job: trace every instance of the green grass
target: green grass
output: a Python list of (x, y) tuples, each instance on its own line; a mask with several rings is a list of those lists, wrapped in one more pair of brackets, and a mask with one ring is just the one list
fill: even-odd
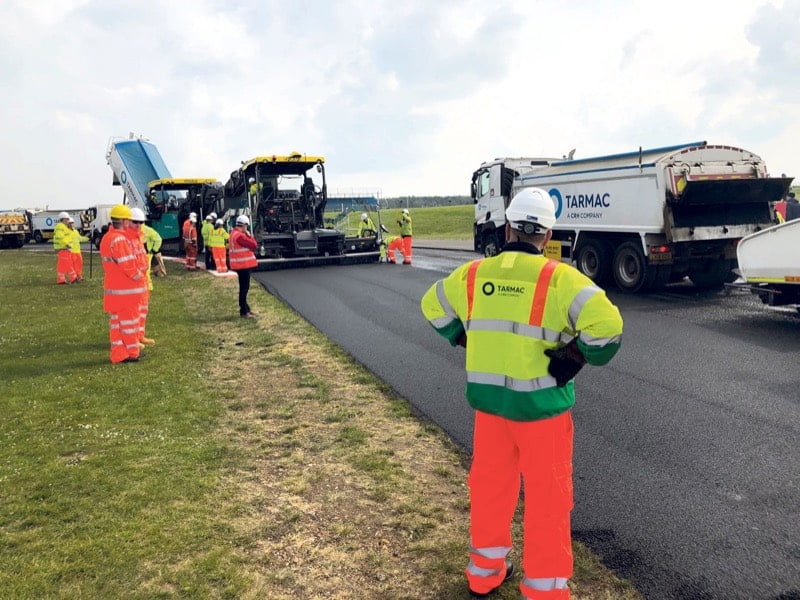
[[(415, 237), (431, 239), (472, 239), (472, 235), (474, 220), (474, 204), (460, 205), (409, 209), (413, 222), (413, 232)], [(391, 235), (399, 235), (400, 228), (397, 222), (400, 213), (400, 209), (381, 209), (380, 214), (381, 223), (388, 229)], [(357, 211), (349, 214), (348, 231), (356, 232), (361, 213)], [(331, 212), (325, 216), (334, 216)], [(374, 213), (372, 219), (376, 219)]]
[(218, 473), (231, 452), (210, 435), (221, 412), (218, 401), (204, 393), (203, 343), (196, 335), (177, 284), (158, 289), (163, 296), (151, 324), (168, 343), (158, 347), (158, 358), (127, 365), (110, 365), (107, 320), (102, 311), (102, 277), (95, 268), (93, 279), (73, 286), (55, 286), (54, 257), (49, 253), (4, 250), (0, 255), (2, 302), (0, 306), (0, 396), (3, 400), (3, 418), (0, 424), (0, 497), (0, 586), (4, 598), (157, 597), (163, 592), (192, 596), (235, 597), (246, 583), (235, 576), (236, 559), (221, 534), (226, 525), (209, 509), (209, 500), (220, 494)]
[[(413, 232), (415, 237), (434, 239), (471, 239), (472, 235), (474, 219), (474, 205), (463, 205), (423, 208), (409, 209), (413, 222)], [(396, 209), (381, 210), (381, 221), (389, 229), (392, 234), (399, 234), (400, 229), (396, 222), (400, 211)]]

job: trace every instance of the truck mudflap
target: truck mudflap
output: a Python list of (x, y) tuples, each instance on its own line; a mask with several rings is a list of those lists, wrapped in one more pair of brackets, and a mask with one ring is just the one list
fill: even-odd
[(257, 266), (255, 270), (260, 271), (266, 271), (295, 268), (313, 267), (317, 266), (363, 264), (378, 262), (380, 258), (380, 253), (376, 251), (374, 252), (362, 252), (356, 253), (325, 256), (310, 256), (287, 258), (269, 258), (257, 259)]

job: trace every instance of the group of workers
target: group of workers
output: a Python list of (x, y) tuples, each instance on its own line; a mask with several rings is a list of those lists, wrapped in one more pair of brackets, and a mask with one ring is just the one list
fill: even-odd
[(59, 221), (54, 228), (53, 243), (57, 256), (57, 284), (68, 284), (83, 282), (83, 262), (80, 244), (89, 241), (88, 237), (82, 235), (79, 230), (75, 228), (75, 220), (66, 212), (60, 212)]
[[(380, 261), (392, 264), (396, 263), (396, 252), (402, 254), (403, 258), (402, 264), (412, 265), (412, 252), (413, 236), (412, 219), (408, 209), (402, 209), (397, 221), (400, 231), (400, 236), (383, 236), (380, 247)], [(364, 237), (377, 235), (377, 229), (374, 223), (367, 213), (362, 213), (357, 235), (360, 237)], [(387, 230), (382, 226), (383, 232)]]
[[(229, 238), (229, 234), (224, 226), (224, 221), (218, 217), (215, 212), (211, 212), (205, 218), (200, 230), (200, 234), (205, 250), (204, 262), (206, 270), (215, 270), (220, 273), (228, 272), (226, 251)], [(197, 260), (199, 252), (199, 244), (197, 228), (197, 212), (191, 212), (183, 224), (182, 231), (185, 256), (185, 269), (190, 270), (197, 270)]]

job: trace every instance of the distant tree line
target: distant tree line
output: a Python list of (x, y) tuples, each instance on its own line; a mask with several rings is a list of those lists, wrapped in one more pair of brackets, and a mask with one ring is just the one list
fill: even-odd
[(420, 208), (442, 206), (462, 205), (471, 204), (473, 200), (468, 196), (398, 196), (400, 197), (380, 198), (379, 203), (381, 208), (391, 209), (394, 208)]

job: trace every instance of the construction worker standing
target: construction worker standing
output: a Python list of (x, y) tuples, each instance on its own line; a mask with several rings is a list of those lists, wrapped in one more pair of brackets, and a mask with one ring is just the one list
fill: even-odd
[(237, 273), (239, 286), (239, 304), (240, 316), (244, 318), (253, 318), (254, 316), (247, 302), (247, 295), (249, 291), (251, 270), (257, 266), (257, 262), (254, 252), (258, 246), (256, 241), (248, 231), (249, 219), (246, 215), (241, 215), (236, 218), (236, 224), (230, 235), (229, 243), (230, 247), (229, 253), (230, 267)]
[(401, 229), (402, 247), (402, 252), (404, 257), (403, 264), (411, 265), (412, 251), (412, 242), (413, 238), (412, 225), (412, 221), (408, 209), (402, 209), (398, 223)]
[(359, 225), (357, 236), (360, 237), (368, 237), (377, 235), (377, 229), (374, 223), (366, 212), (361, 214), (361, 219)]
[(131, 208), (131, 225), (126, 231), (141, 267), (145, 274), (146, 288), (139, 300), (139, 321), (138, 342), (143, 345), (155, 344), (155, 340), (146, 336), (146, 324), (149, 313), (149, 299), (153, 288), (151, 274), (151, 267), (152, 257), (147, 248), (147, 234), (144, 228), (150, 229), (158, 238), (159, 248), (161, 243), (161, 238), (159, 234), (145, 225), (145, 214), (140, 208)]
[(100, 244), (100, 252), (104, 273), (104, 292), (103, 309), (109, 316), (109, 335), (111, 343), (111, 363), (137, 362), (140, 356), (139, 333), (139, 304), (141, 296), (147, 289), (145, 275), (130, 239), (126, 234), (132, 215), (129, 206), (121, 204), (113, 207), (109, 214), (111, 223)]
[(70, 234), (70, 239), (69, 246), (71, 254), (72, 266), (75, 276), (74, 282), (83, 282), (83, 262), (80, 243), (89, 241), (89, 237), (83, 235), (74, 227), (75, 223), (73, 218), (69, 217), (68, 222), (68, 226)]
[(619, 311), (593, 282), (574, 268), (562, 262), (545, 258), (540, 251), (550, 238), (555, 220), (554, 205), (547, 191), (529, 187), (516, 193), (506, 211), (506, 245), (499, 255), (466, 263), (432, 286), (421, 299), (422, 312), (437, 332), (452, 344), (466, 347), (467, 400), (475, 410), (473, 456), (468, 481), (470, 493), (470, 538), (469, 562), (465, 572), (472, 597), (485, 597), (513, 575), (513, 564), (505, 558), (512, 549), (511, 523), (519, 497), (520, 476), (524, 485), (524, 526), (522, 597), (528, 600), (569, 600), (570, 593), (567, 583), (573, 572), (569, 515), (573, 506), (572, 479), (573, 428), (570, 410), (575, 400), (573, 379), (585, 363), (603, 366), (618, 352), (623, 324)]
[(225, 273), (228, 271), (227, 264), (227, 253), (226, 249), (230, 235), (224, 227), (224, 223), (222, 219), (217, 219), (214, 227), (209, 236), (209, 251), (213, 253), (214, 261), (216, 265), (216, 271), (220, 273)]
[(76, 274), (73, 267), (72, 253), (70, 249), (70, 245), (72, 238), (72, 234), (68, 226), (70, 215), (66, 212), (60, 212), (58, 216), (60, 221), (54, 227), (53, 245), (57, 255), (57, 284), (69, 284), (74, 282), (76, 278)]
[(216, 218), (216, 214), (212, 212), (206, 216), (201, 227), (201, 236), (204, 249), (204, 259), (206, 270), (212, 270), (213, 268), (212, 252), (208, 244), (209, 238), (214, 228), (214, 223)]
[(191, 212), (188, 218), (184, 221), (182, 231), (185, 253), (185, 268), (192, 271), (196, 269), (198, 250), (197, 229), (196, 225), (197, 221), (197, 213)]

